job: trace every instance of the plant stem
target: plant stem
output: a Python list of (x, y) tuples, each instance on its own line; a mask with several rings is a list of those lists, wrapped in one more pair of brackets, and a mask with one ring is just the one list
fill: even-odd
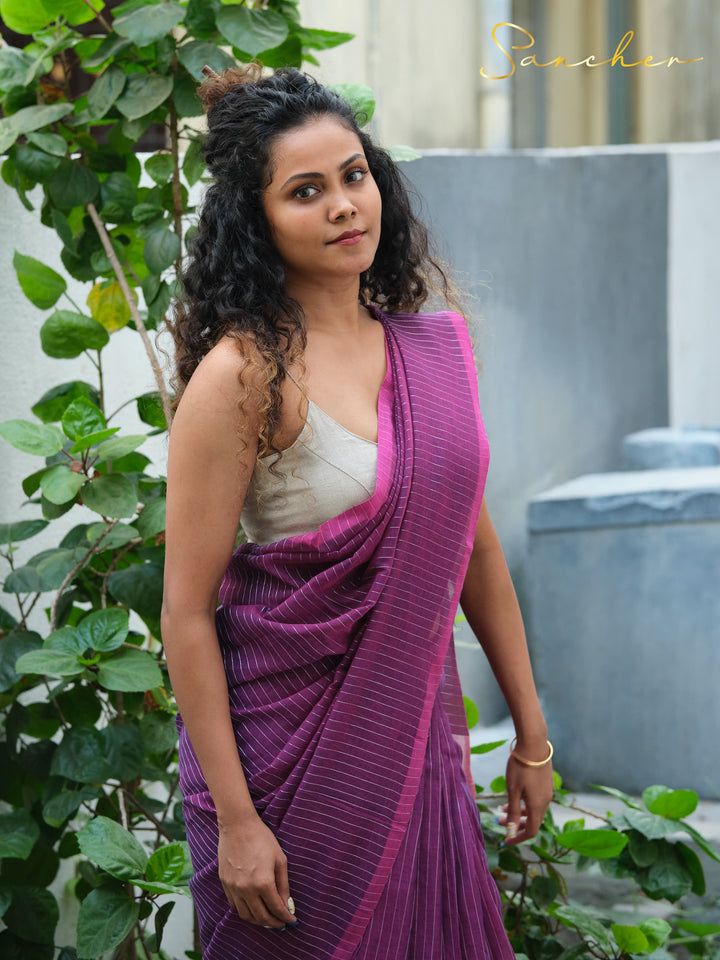
[[(584, 808), (579, 805), (574, 801), (567, 804), (561, 804), (566, 809), (571, 809), (578, 812), (595, 819), (608, 823), (611, 821), (608, 818), (604, 817), (595, 811), (591, 811)], [(487, 801), (506, 798), (507, 794), (503, 793), (497, 794), (489, 794), (483, 793), (476, 796), (476, 801), (485, 803)]]
[(98, 364), (97, 362), (90, 352), (91, 351), (85, 350), (84, 353), (95, 367), (97, 371), (98, 369)]
[[(107, 802), (114, 810), (120, 816), (120, 812), (111, 795), (106, 794), (101, 788), (101, 797), (99, 798)], [(98, 815), (96, 810), (92, 807), (88, 801), (83, 801), (82, 806), (90, 813), (93, 818)]]
[(98, 546), (104, 538), (112, 529), (118, 521), (117, 518), (109, 521), (103, 533), (97, 538), (89, 549), (68, 573), (61, 584), (52, 605), (50, 619), (50, 633), (56, 629), (57, 612), (59, 603), (65, 589), (77, 572), (82, 568), (89, 557), (94, 554), (98, 553)]
[(17, 604), (19, 609), (20, 615), (20, 619), (18, 625), (24, 628), (27, 626), (26, 621), (26, 615), (21, 598), (19, 594), (15, 594)]
[(127, 798), (138, 810), (146, 819), (150, 821), (158, 832), (170, 842), (172, 839), (165, 829), (163, 825), (153, 814), (146, 810), (136, 796), (124, 788), (120, 788), (118, 792), (124, 794)]
[(104, 384), (101, 349), (98, 349), (97, 354), (97, 365), (99, 388), (99, 406), (101, 411), (105, 416), (104, 397)]
[(128, 820), (127, 811), (125, 803), (125, 791), (123, 787), (119, 787), (117, 791), (121, 817), (121, 822), (124, 829), (128, 830)]
[[(173, 797), (179, 785), (179, 778), (175, 777), (172, 787), (168, 790), (168, 797), (163, 811), (160, 817), (161, 824), (163, 825), (168, 816)], [(159, 833), (155, 845), (155, 849), (157, 849), (159, 845)]]
[(565, 903), (569, 903), (569, 896), (567, 883), (563, 875), (550, 863), (546, 863), (546, 868), (557, 884)]
[[(20, 614), (20, 619), (17, 626), (26, 627), (26, 618), (37, 600), (38, 593), (29, 610), (25, 611), (21, 597), (19, 593), (14, 593)], [(1, 554), (3, 558), (7, 561), (10, 567), (11, 571), (15, 571), (15, 566), (11, 551)]]
[(67, 50), (63, 50), (59, 53), (63, 71), (63, 76), (62, 85), (65, 96), (68, 101), (72, 103), (72, 96), (69, 82), (70, 72), (67, 59)]
[[(66, 729), (69, 725), (66, 720), (61, 709), (58, 704), (56, 699), (51, 699), (50, 701), (56, 710), (60, 719), (62, 727)], [(43, 680), (48, 691), (48, 695), (50, 695), (50, 686), (46, 678)]]
[(151, 954), (147, 947), (146, 943), (145, 943), (143, 930), (141, 926), (140, 921), (137, 921), (136, 925), (138, 937), (142, 946), (145, 956), (146, 960), (149, 960)]
[(144, 322), (139, 312), (136, 300), (132, 294), (125, 275), (110, 241), (106, 228), (99, 216), (93, 203), (89, 202), (86, 207), (97, 231), (106, 254), (112, 265), (116, 278), (130, 309), (133, 320), (137, 330), (140, 335), (153, 371), (167, 424), (169, 430), (172, 420), (172, 414), (168, 391), (160, 367), (156, 353), (152, 345)]
[[(178, 116), (174, 101), (170, 103), (170, 129), (171, 151), (173, 160), (172, 189), (175, 233), (180, 241), (180, 247), (175, 265), (177, 275), (180, 274), (182, 262), (182, 214), (183, 210), (181, 185), (180, 180), (178, 133)], [(177, 68), (177, 54), (173, 54), (173, 73)]]
[(126, 553), (134, 547), (140, 545), (144, 540), (140, 537), (131, 540), (116, 554), (102, 578), (101, 595), (101, 609), (106, 609), (107, 605), (107, 588), (109, 577), (116, 569), (118, 563)]
[(83, 1), (93, 13), (95, 17), (109, 33), (111, 29), (111, 26), (109, 22), (105, 20), (101, 12), (97, 11), (92, 5), (89, 0), (83, 0)]
[[(136, 947), (135, 926), (133, 926), (123, 942), (119, 946), (116, 954), (112, 955), (118, 960), (139, 960)], [(134, 896), (132, 884), (127, 883), (125, 888), (130, 896)]]
[(41, 593), (36, 593), (27, 610), (25, 611), (23, 619), (23, 626), (27, 626), (26, 621), (27, 617), (29, 616), (41, 595)]
[(75, 309), (78, 313), (82, 313), (81, 309), (67, 292), (68, 291), (64, 291), (64, 295)]
[(171, 789), (169, 790), (168, 795), (162, 817), (162, 822), (167, 818), (174, 794), (179, 785), (179, 780), (180, 779), (176, 778)]
[(580, 806), (573, 801), (568, 806), (568, 808), (584, 814), (592, 818), (602, 821), (606, 823), (610, 823), (609, 819), (593, 811), (588, 810)]
[(142, 284), (140, 280), (132, 266), (126, 258), (124, 263), (124, 267), (132, 277), (135, 281), (140, 288)]
[(528, 868), (527, 864), (523, 864), (523, 867), (519, 891), (520, 901), (516, 908), (514, 936), (519, 934), (524, 906), (526, 888), (527, 886), (527, 876)]
[(111, 419), (117, 415), (120, 411), (131, 404), (136, 402), (136, 398), (131, 398), (114, 410), (111, 414), (106, 417), (106, 421), (109, 423)]

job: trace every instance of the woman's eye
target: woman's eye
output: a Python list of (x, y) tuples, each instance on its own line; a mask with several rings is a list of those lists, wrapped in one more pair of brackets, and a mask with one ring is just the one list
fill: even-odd
[(357, 182), (362, 180), (365, 176), (368, 171), (361, 168), (357, 168), (349, 172), (347, 179), (351, 182)]
[(317, 188), (311, 185), (306, 185), (299, 188), (294, 192), (294, 196), (300, 199), (308, 199), (311, 197), (317, 192)]

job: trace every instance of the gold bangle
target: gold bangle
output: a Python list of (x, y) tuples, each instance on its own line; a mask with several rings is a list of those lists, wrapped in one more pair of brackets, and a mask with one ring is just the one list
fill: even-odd
[(552, 743), (548, 740), (546, 742), (549, 748), (549, 754), (547, 758), (541, 761), (534, 761), (526, 759), (520, 756), (515, 752), (514, 748), (517, 741), (517, 736), (513, 738), (510, 749), (511, 756), (515, 758), (519, 763), (532, 767), (542, 767), (549, 763), (553, 756), (554, 750)]

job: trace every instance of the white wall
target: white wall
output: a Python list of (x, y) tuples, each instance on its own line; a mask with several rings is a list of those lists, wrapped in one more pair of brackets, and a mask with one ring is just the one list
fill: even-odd
[[(0, 380), (0, 419), (35, 419), (30, 408), (51, 387), (77, 378), (97, 385), (97, 374), (90, 360), (84, 354), (75, 359), (51, 359), (40, 348), (40, 327), (53, 310), (39, 310), (22, 294), (12, 262), (15, 250), (45, 262), (68, 280), (68, 293), (81, 309), (86, 309), (86, 299), (91, 285), (72, 280), (66, 272), (60, 258), (61, 244), (54, 230), (39, 224), (39, 212), (26, 211), (14, 191), (0, 182), (0, 274), (2, 278), (2, 376)], [(108, 416), (131, 396), (155, 390), (155, 381), (139, 336), (128, 328), (111, 334), (111, 342), (103, 351), (104, 384)], [(21, 486), (22, 479), (43, 465), (41, 458), (19, 452), (0, 439), (0, 523), (38, 516), (38, 508), (27, 504)], [(82, 507), (75, 507), (41, 534), (19, 545), (15, 560), (19, 563), (43, 549), (56, 545), (64, 532), (79, 523), (97, 521), (97, 515)], [(132, 404), (110, 421), (110, 426), (121, 426), (124, 432), (145, 433), (151, 428), (141, 423)], [(139, 449), (152, 459), (160, 475), (165, 471), (166, 439), (159, 437), (150, 439)], [(29, 623), (37, 628), (46, 623), (44, 612), (37, 608)], [(43, 193), (38, 187), (28, 196), (39, 208)], [(64, 295), (55, 306), (60, 309), (75, 309)], [(3, 595), (0, 603), (13, 613), (11, 595)], [(169, 348), (167, 335), (161, 342)]]
[(687, 425), (720, 426), (720, 307), (718, 303), (718, 253), (720, 249), (720, 140), (705, 143), (676, 145), (669, 151), (669, 217), (668, 286), (670, 425), (681, 427)]
[(355, 39), (340, 47), (318, 54), (319, 68), (307, 64), (304, 69), (327, 83), (362, 82), (373, 88), (378, 104), (371, 130), (384, 145), (407, 144), (417, 147), (496, 147), (510, 145), (512, 80), (484, 80), (479, 72), (482, 65), (490, 75), (504, 73), (507, 62), (490, 38), (493, 24), (511, 20), (512, 0), (422, 0), (414, 0), (413, 4), (363, 0), (302, 0), (300, 6), (302, 21), (311, 27), (355, 33)]

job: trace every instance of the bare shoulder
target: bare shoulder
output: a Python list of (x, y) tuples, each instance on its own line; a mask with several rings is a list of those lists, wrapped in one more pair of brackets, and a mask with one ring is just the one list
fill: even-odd
[(262, 366), (255, 362), (251, 347), (243, 351), (232, 337), (224, 337), (205, 355), (192, 375), (179, 403), (170, 433), (169, 461), (177, 462), (179, 453), (187, 451), (188, 456), (201, 457), (207, 462), (244, 462), (246, 473), (251, 469), (262, 424)]
[(199, 403), (216, 407), (237, 407), (239, 401), (248, 402), (253, 406), (252, 398), (262, 386), (261, 366), (258, 362), (258, 352), (252, 341), (244, 340), (241, 344), (235, 337), (225, 336), (205, 355), (194, 372), (186, 388), (178, 408), (178, 414), (182, 407)]

